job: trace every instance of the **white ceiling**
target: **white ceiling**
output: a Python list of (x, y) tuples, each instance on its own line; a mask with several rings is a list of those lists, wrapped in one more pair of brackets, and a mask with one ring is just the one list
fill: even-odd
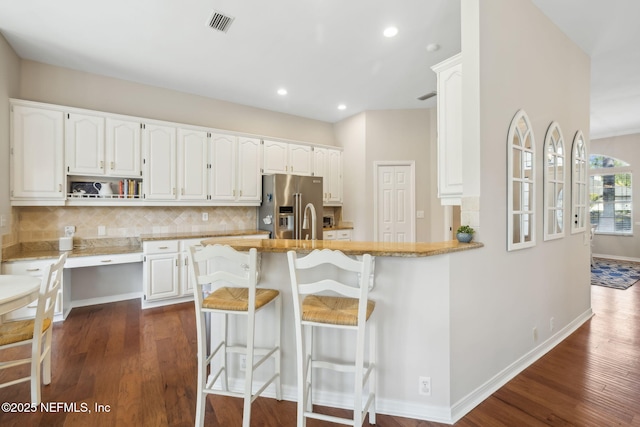
[[(82, 0), (0, 0), (0, 31), (20, 57), (31, 60), (325, 121), (334, 122), (365, 110), (433, 107), (434, 99), (418, 102), (417, 97), (435, 90), (435, 76), (430, 67), (460, 51), (460, 0), (276, 0), (112, 0), (101, 2)], [(592, 101), (591, 138), (640, 131), (640, 26), (633, 21), (640, 16), (640, 3), (636, 0), (532, 0), (592, 57)], [(214, 9), (236, 18), (227, 33), (215, 31), (206, 25)], [(398, 26), (399, 32), (395, 38), (385, 38), (381, 32), (389, 25)], [(442, 47), (432, 53), (425, 48), (434, 42)], [(275, 92), (282, 86), (289, 91), (283, 98)], [(343, 112), (336, 108), (341, 102), (348, 106)]]

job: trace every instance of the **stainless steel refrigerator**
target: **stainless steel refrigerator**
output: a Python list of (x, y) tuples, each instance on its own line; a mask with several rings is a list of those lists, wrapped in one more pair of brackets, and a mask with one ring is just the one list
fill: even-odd
[(323, 181), (322, 177), (303, 176), (283, 174), (263, 175), (262, 196), (262, 203), (259, 209), (258, 222), (258, 229), (271, 232), (271, 238), (278, 239), (316, 239), (321, 240), (323, 236)]

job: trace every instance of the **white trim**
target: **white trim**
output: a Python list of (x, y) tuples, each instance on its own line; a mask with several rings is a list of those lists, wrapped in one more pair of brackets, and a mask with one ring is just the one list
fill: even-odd
[(373, 175), (373, 211), (374, 241), (378, 241), (378, 171), (381, 166), (408, 166), (410, 169), (411, 190), (410, 209), (410, 223), (412, 238), (413, 238), (412, 242), (416, 241), (415, 203), (416, 197), (415, 193), (416, 189), (415, 182), (415, 161), (374, 161)]
[(603, 254), (595, 254), (594, 252), (593, 257), (596, 258), (600, 258), (613, 260), (624, 261), (636, 262), (640, 263), (640, 258), (634, 257), (619, 256), (615, 255)]
[(71, 301), (71, 309), (75, 308), (108, 303), (117, 302), (126, 300), (137, 299), (142, 297), (142, 292), (131, 292), (133, 293), (128, 293), (108, 296), (91, 298), (80, 300), (75, 300)]

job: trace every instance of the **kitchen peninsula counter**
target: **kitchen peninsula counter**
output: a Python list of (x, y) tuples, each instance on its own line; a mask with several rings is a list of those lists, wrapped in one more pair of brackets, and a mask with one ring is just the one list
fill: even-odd
[[(259, 287), (278, 290), (282, 296), (282, 380), (284, 400), (295, 400), (296, 376), (294, 315), (287, 252), (293, 250), (302, 256), (316, 249), (339, 250), (352, 257), (367, 253), (375, 256), (374, 276), (369, 298), (376, 302), (374, 314), (377, 324), (378, 351), (376, 364), (378, 368), (377, 386), (378, 396), (376, 406), (380, 413), (392, 413), (400, 408), (418, 418), (434, 419), (434, 413), (446, 416), (446, 412), (451, 405), (449, 394), (450, 389), (451, 310), (466, 299), (452, 284), (456, 272), (467, 264), (469, 258), (481, 255), (482, 243), (460, 243), (453, 241), (434, 243), (395, 243), (329, 240), (305, 240), (203, 239), (202, 244), (227, 244), (240, 251), (256, 247), (261, 258)], [(319, 382), (314, 390), (314, 400), (320, 405), (349, 407), (350, 403), (348, 381), (333, 378)], [(346, 336), (335, 330), (324, 330), (318, 333), (319, 349), (329, 347), (336, 358), (352, 359), (353, 336)], [(256, 346), (265, 345), (273, 340), (273, 307), (268, 307), (260, 316), (256, 337)], [(330, 268), (321, 268), (300, 273), (315, 280), (338, 274), (349, 283), (355, 283), (356, 277)], [(422, 376), (430, 377), (433, 388), (430, 396), (421, 396), (417, 391), (418, 379)], [(242, 376), (232, 370), (230, 377), (230, 384), (242, 384)], [(218, 328), (213, 328), (214, 333), (219, 334)]]
[(281, 253), (293, 250), (299, 253), (308, 253), (316, 249), (324, 249), (339, 250), (348, 255), (362, 255), (367, 253), (373, 256), (398, 257), (425, 257), (475, 249), (483, 247), (482, 243), (473, 242), (469, 243), (461, 243), (454, 241), (431, 243), (404, 243), (357, 241), (323, 240), (251, 239), (206, 239), (201, 242), (205, 245), (218, 243), (227, 244), (237, 250), (247, 250), (254, 247), (260, 252), (268, 252)]

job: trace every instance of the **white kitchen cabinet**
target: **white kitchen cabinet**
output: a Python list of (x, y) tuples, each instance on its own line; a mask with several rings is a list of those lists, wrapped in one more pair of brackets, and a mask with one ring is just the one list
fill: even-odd
[[(2, 273), (14, 275), (28, 275), (42, 279), (44, 269), (58, 260), (53, 259), (45, 259), (31, 260), (7, 262), (2, 264)], [(4, 320), (31, 319), (35, 317), (38, 302), (36, 300), (26, 306), (8, 313), (4, 316)], [(54, 309), (54, 321), (62, 320), (64, 308), (63, 292), (64, 286), (64, 277), (59, 290)], [(70, 310), (69, 306), (66, 311)]]
[(107, 175), (111, 176), (127, 178), (139, 178), (142, 176), (141, 159), (141, 123), (137, 121), (116, 119), (107, 117), (106, 122), (106, 156), (105, 171)]
[(67, 169), (67, 174), (96, 175), (105, 175), (105, 121), (104, 117), (99, 116), (75, 113), (67, 113), (65, 123), (65, 153)]
[(14, 204), (20, 204), (19, 201), (30, 203), (64, 202), (65, 196), (64, 147), (64, 115), (62, 111), (15, 104), (11, 104), (11, 135), (10, 158), (11, 199)]
[(260, 154), (260, 140), (255, 138), (241, 137), (223, 134), (213, 134), (211, 138), (211, 200), (235, 202), (252, 202), (259, 203), (261, 195)]
[(278, 173), (283, 173), (301, 175), (312, 175), (312, 164), (313, 162), (311, 146), (274, 141), (265, 140), (263, 144), (263, 173), (267, 174)]
[(236, 174), (237, 180), (237, 200), (240, 202), (253, 202), (260, 203), (262, 194), (262, 175), (260, 174), (261, 156), (261, 152), (260, 139), (256, 138), (242, 137), (238, 137), (237, 148), (237, 170)]
[(199, 200), (203, 201), (207, 200), (208, 194), (208, 189), (207, 185), (208, 179), (208, 148), (209, 140), (207, 131), (182, 128), (178, 129), (178, 183), (179, 191), (177, 199), (182, 200)]
[(323, 176), (323, 201), (325, 205), (340, 205), (342, 202), (342, 163), (341, 165), (342, 151), (333, 149), (318, 147), (313, 147), (313, 153), (314, 165), (313, 176)]
[(339, 229), (337, 230), (333, 230), (323, 231), (323, 240), (335, 240), (350, 241), (352, 238), (352, 229)]
[(432, 67), (437, 75), (437, 116), (438, 138), (437, 146), (438, 150), (438, 195), (443, 205), (460, 205), (463, 192), (462, 163), (462, 56), (458, 54)]
[(169, 241), (152, 241), (143, 243), (143, 251), (144, 255), (143, 260), (143, 276), (145, 295), (145, 301), (151, 301), (178, 297), (181, 294), (179, 270), (179, 243), (176, 239)]
[(169, 126), (165, 126), (154, 124), (143, 124), (144, 166), (144, 173), (145, 199), (150, 200), (165, 200), (167, 201), (176, 199), (176, 128)]

